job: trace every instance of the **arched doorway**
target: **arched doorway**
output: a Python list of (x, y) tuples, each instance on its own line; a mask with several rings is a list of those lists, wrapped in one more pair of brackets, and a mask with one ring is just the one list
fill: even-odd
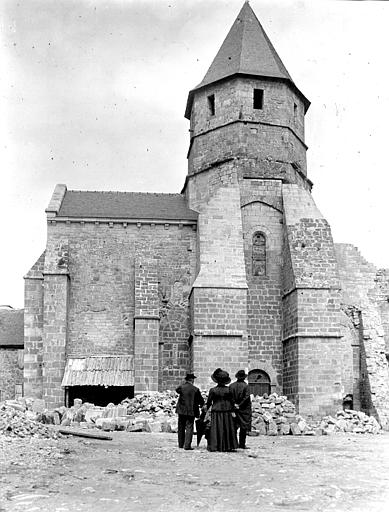
[(271, 383), (269, 375), (265, 372), (258, 369), (254, 369), (249, 372), (248, 377), (248, 382), (249, 386), (250, 394), (261, 396), (265, 394), (271, 394)]

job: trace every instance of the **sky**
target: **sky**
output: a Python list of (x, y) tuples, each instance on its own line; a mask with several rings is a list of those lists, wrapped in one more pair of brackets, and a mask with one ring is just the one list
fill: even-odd
[[(23, 308), (24, 276), (44, 250), (46, 241), (46, 209), (56, 183), (65, 183), (70, 190), (102, 190), (152, 192), (180, 192), (186, 176), (189, 122), (183, 117), (188, 91), (201, 81), (240, 10), (244, 0), (3, 0), (0, 5), (0, 238), (0, 304)], [(297, 86), (312, 103), (306, 116), (306, 142), (308, 146), (308, 176), (314, 183), (313, 196), (321, 212), (330, 223), (335, 242), (351, 243), (359, 248), (363, 256), (378, 267), (389, 267), (387, 148), (389, 93), (387, 54), (389, 46), (389, 2), (318, 0), (251, 0), (252, 7)]]

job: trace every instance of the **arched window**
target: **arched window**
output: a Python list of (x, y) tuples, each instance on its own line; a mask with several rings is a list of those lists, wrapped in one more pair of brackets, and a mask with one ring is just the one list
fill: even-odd
[(248, 377), (248, 381), (250, 393), (256, 396), (262, 396), (265, 394), (271, 394), (271, 384), (269, 375), (265, 372), (261, 370), (256, 369), (249, 372)]
[(252, 243), (252, 272), (253, 276), (257, 276), (266, 275), (266, 238), (264, 234), (260, 232), (256, 232), (253, 236)]

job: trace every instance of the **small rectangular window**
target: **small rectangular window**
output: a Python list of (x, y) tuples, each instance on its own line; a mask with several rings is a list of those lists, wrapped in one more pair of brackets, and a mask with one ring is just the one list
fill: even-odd
[(263, 102), (264, 90), (260, 89), (254, 89), (253, 92), (253, 108), (256, 109), (263, 109)]
[(213, 94), (209, 96), (208, 97), (208, 102), (209, 112), (211, 116), (215, 115), (215, 95)]
[(298, 110), (297, 110), (298, 108), (296, 103), (294, 103), (294, 122), (298, 121), (297, 120), (297, 114)]

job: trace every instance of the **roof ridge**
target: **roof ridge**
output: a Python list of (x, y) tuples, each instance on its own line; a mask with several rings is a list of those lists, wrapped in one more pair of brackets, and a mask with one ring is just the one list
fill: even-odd
[(68, 188), (67, 193), (71, 192), (74, 193), (99, 193), (103, 194), (107, 193), (112, 194), (137, 194), (158, 195), (163, 195), (180, 196), (184, 196), (184, 194), (177, 192), (178, 193), (158, 192), (148, 192), (126, 191), (117, 191), (95, 190), (73, 190), (69, 189)]

